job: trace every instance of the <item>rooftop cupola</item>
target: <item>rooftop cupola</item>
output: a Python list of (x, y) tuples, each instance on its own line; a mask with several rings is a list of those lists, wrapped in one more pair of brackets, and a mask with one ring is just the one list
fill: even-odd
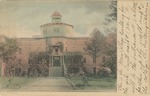
[(52, 21), (52, 23), (61, 23), (61, 17), (62, 17), (60, 13), (56, 11), (51, 15)]

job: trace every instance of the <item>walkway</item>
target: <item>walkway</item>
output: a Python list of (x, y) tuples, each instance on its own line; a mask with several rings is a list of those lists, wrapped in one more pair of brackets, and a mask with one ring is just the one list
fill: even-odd
[(42, 78), (37, 81), (30, 84), (21, 88), (18, 90), (16, 91), (26, 91), (24, 92), (29, 91), (32, 92), (30, 91), (35, 92), (33, 91), (40, 92), (67, 92), (72, 91), (72, 87), (71, 86), (68, 82), (64, 77), (55, 77), (51, 78)]

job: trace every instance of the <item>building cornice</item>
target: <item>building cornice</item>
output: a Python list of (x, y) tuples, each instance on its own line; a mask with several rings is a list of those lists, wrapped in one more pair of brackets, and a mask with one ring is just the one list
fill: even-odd
[(45, 39), (56, 38), (60, 38), (73, 39), (89, 39), (89, 37), (71, 37), (59, 36), (50, 36), (52, 37), (47, 37), (35, 38), (15, 38), (18, 39)]
[(71, 26), (73, 29), (74, 26), (69, 24), (63, 23), (46, 23), (48, 24), (44, 24), (39, 27), (44, 27), (56, 25), (64, 25)]

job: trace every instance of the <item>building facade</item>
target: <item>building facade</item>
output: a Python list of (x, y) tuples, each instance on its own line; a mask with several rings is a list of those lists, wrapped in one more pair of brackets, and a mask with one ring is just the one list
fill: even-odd
[[(31, 62), (30, 58), (33, 53), (35, 54), (41, 53), (45, 53), (48, 59), (47, 64), (45, 68), (46, 69), (48, 70), (48, 76), (63, 76), (68, 70), (71, 72), (79, 72), (80, 70), (81, 65), (84, 66), (89, 73), (93, 73), (93, 66), (94, 68), (93, 58), (86, 54), (84, 50), (85, 45), (84, 42), (90, 39), (88, 38), (90, 37), (73, 37), (73, 33), (74, 33), (73, 29), (73, 25), (68, 24), (61, 22), (62, 15), (58, 12), (57, 11), (53, 13), (51, 17), (52, 19), (51, 23), (41, 25), (40, 27), (43, 34), (43, 38), (18, 38), (18, 40), (20, 48), (18, 52), (17, 51), (16, 56), (19, 61), (19, 65), (22, 65), (17, 67), (16, 67), (15, 71), (23, 74), (24, 72), (27, 73), (32, 69), (32, 63), (34, 62)], [(105, 60), (105, 55), (101, 55), (97, 60), (97, 70), (98, 70)], [(40, 61), (36, 62), (36, 59), (34, 63), (40, 63), (43, 61)], [(43, 67), (40, 68), (44, 68), (44, 65)], [(41, 58), (43, 58), (42, 55)], [(40, 66), (42, 65), (37, 65)], [(38, 73), (38, 68), (37, 71)]]

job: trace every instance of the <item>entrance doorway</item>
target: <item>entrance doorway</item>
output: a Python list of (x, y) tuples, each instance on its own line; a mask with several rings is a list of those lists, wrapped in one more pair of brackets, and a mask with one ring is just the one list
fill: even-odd
[(61, 65), (61, 60), (60, 56), (54, 56), (53, 59), (53, 67), (60, 67)]
[(63, 65), (62, 67), (63, 63), (62, 60), (62, 56), (53, 56), (52, 59), (53, 59), (52, 62), (52, 66), (50, 67), (50, 71), (49, 75), (53, 77), (62, 77), (63, 75)]

